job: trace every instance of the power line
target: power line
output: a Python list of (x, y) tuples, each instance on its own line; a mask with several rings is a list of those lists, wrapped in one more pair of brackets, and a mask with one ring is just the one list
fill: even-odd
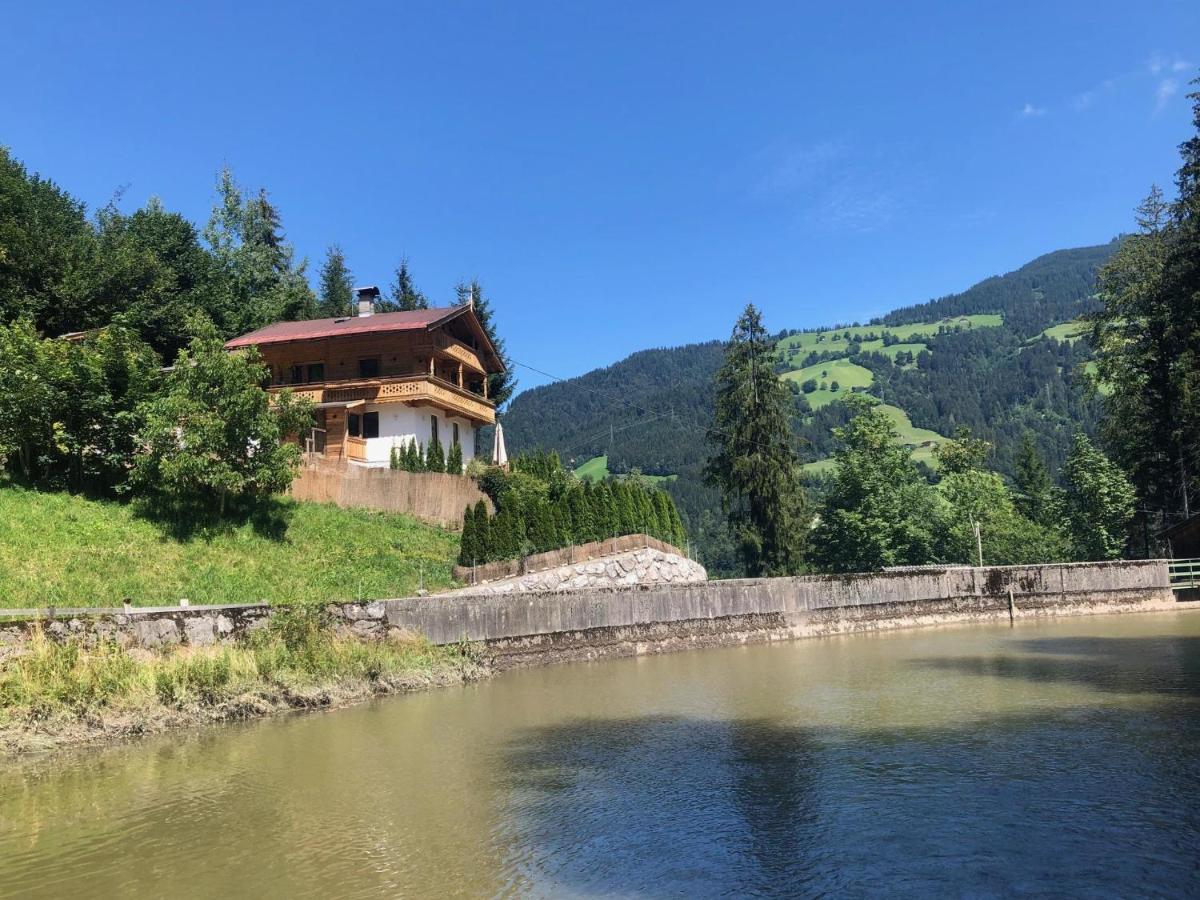
[[(741, 436), (735, 435), (711, 425), (706, 426), (699, 422), (683, 420), (677, 416), (673, 408), (669, 411), (665, 412), (640, 406), (624, 398), (611, 393), (588, 387), (580, 384), (577, 388), (627, 406), (641, 413), (655, 413), (652, 418), (631, 423), (615, 430), (620, 431), (669, 417), (678, 424), (691, 427), (696, 430), (731, 437), (736, 437), (744, 443), (763, 449), (770, 449), (769, 445)], [(557, 382), (566, 382), (570, 380), (522, 362), (510, 358), (508, 362), (522, 367)], [(572, 450), (584, 446), (595, 437), (587, 439), (571, 448)], [(754, 388), (757, 395), (757, 383)], [(562, 452), (569, 454), (570, 450)], [(604, 436), (602, 431), (599, 436)]]

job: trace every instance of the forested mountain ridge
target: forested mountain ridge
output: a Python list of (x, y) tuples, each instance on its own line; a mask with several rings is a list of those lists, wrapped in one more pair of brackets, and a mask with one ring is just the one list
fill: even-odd
[[(1053, 472), (1062, 464), (1074, 429), (1095, 432), (1101, 404), (1086, 388), (1081, 372), (1091, 353), (1084, 341), (1055, 339), (1042, 333), (1096, 309), (1095, 274), (1119, 244), (1113, 243), (1058, 251), (1041, 256), (1011, 273), (988, 278), (960, 293), (895, 310), (865, 325), (837, 326), (822, 331), (779, 332), (779, 371), (792, 385), (796, 401), (794, 426), (802, 459), (813, 464), (830, 456), (833, 448), (831, 429), (847, 417), (838, 395), (857, 390), (884, 399), (901, 425), (902, 439), (916, 447), (915, 458), (929, 462), (929, 442), (964, 425), (993, 444), (993, 467), (1011, 475), (1015, 450), (1024, 432), (1031, 431)], [(712, 417), (713, 380), (723, 355), (723, 341), (640, 351), (617, 363), (568, 380), (528, 390), (515, 397), (503, 420), (512, 448), (554, 448), (576, 464), (607, 454), (609, 471), (680, 476), (666, 486), (675, 496), (705, 563), (721, 572), (726, 559), (720, 544), (717, 495), (700, 481), (708, 450), (704, 435)]]

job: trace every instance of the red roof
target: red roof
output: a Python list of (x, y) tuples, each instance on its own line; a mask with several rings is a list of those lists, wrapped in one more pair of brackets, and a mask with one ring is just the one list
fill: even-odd
[(225, 345), (226, 349), (359, 334), (419, 330), (426, 330), (462, 312), (466, 307), (452, 307), (382, 313), (364, 316), (296, 321), (278, 322), (228, 341)]

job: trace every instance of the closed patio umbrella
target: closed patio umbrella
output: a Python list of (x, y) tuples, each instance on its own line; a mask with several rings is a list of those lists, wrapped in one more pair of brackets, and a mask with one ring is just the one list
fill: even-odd
[(494, 430), (494, 439), (492, 455), (492, 463), (501, 467), (507, 467), (508, 459), (503, 433), (503, 427), (498, 421)]

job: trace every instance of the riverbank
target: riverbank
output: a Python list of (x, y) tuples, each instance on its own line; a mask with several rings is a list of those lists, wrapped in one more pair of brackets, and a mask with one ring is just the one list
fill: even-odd
[(1053, 617), (1195, 609), (1200, 604), (1176, 602), (1165, 561), (1119, 562), (983, 568), (927, 568), (855, 575), (743, 580), (507, 595), (462, 594), (310, 607), (190, 607), (62, 612), (45, 624), (14, 622), (0, 628), (0, 749), (19, 752), (204, 723), (257, 717), (298, 709), (343, 705), (380, 694), (462, 683), (511, 668), (809, 637), (975, 623), (1013, 623)]
[(0, 658), (0, 755), (13, 756), (142, 736), (180, 728), (253, 719), (296, 711), (340, 707), (378, 696), (443, 687), (481, 679), (491, 673), (488, 663), (469, 645), (435, 646), (424, 639), (400, 632), (375, 641), (336, 636), (326, 624), (317, 625), (308, 614), (279, 618), (237, 646), (177, 647), (161, 651), (121, 647), (110, 641), (87, 644), (77, 639), (53, 640), (38, 632), (27, 644)]

